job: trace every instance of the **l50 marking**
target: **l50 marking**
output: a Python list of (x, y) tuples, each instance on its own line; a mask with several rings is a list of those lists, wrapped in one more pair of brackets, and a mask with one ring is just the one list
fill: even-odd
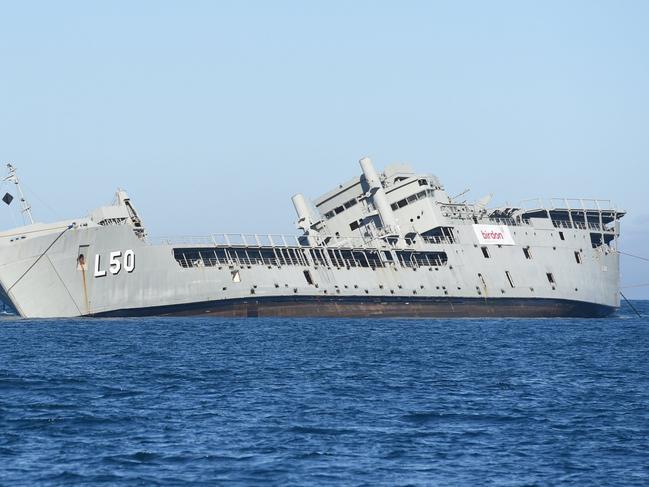
[(121, 259), (122, 255), (121, 251), (110, 252), (109, 257), (109, 265), (108, 270), (105, 269), (101, 270), (101, 254), (95, 254), (94, 277), (105, 277), (109, 271), (113, 275), (117, 275), (121, 270), (122, 268), (129, 273), (133, 272), (135, 268), (135, 255), (133, 250), (127, 250), (123, 254), (123, 258)]

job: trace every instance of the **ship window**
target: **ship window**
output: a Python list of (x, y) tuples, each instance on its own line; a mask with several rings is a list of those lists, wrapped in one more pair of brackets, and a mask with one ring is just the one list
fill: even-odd
[(236, 283), (241, 282), (241, 280), (239, 271), (231, 271), (231, 275), (232, 281)]
[(397, 204), (396, 203), (392, 203), (391, 206), (392, 210), (397, 210), (398, 208)]
[(334, 217), (335, 215), (336, 214), (332, 211), (325, 213), (325, 217), (328, 219), (330, 219)]
[(559, 236), (561, 240), (565, 240), (564, 233), (561, 231), (559, 231)]
[(306, 270), (304, 270), (303, 272), (306, 280), (309, 285), (313, 285), (314, 283), (310, 271)]
[(338, 206), (340, 207), (336, 207), (333, 211), (336, 213), (334, 214), (338, 214), (344, 211), (344, 207), (342, 206)]
[(490, 258), (490, 256), (488, 248), (483, 246), (482, 248), (481, 246), (482, 253), (485, 258)]
[(590, 237), (591, 243), (593, 248), (596, 248), (604, 243), (602, 240), (602, 235), (597, 233), (590, 233)]
[(509, 271), (505, 271), (506, 276), (511, 287), (513, 288), (515, 287), (514, 284), (513, 280)]
[(360, 226), (358, 221), (355, 221), (349, 224), (350, 228), (352, 231), (358, 229)]
[(547, 278), (550, 284), (555, 284), (555, 281), (552, 273), (546, 273)]
[(419, 187), (420, 186), (424, 186), (428, 185), (428, 181), (425, 179), (422, 179), (418, 180)]
[(344, 204), (345, 209), (346, 208), (349, 208), (357, 204), (357, 203), (356, 199), (352, 199), (348, 201)]
[(397, 205), (400, 209), (401, 208), (407, 205), (407, 200), (405, 199), (403, 199), (399, 201), (398, 200)]
[(581, 264), (581, 255), (579, 251), (575, 251), (574, 254), (576, 261), (579, 264)]
[(525, 247), (523, 248), (523, 252), (524, 254), (526, 259), (532, 259), (532, 257), (530, 247)]

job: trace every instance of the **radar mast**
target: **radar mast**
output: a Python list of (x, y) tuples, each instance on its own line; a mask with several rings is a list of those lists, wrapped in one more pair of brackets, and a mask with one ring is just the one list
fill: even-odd
[(17, 191), (19, 195), (21, 203), (21, 212), (27, 215), (30, 223), (34, 224), (33, 217), (31, 211), (31, 205), (25, 200), (24, 194), (20, 185), (19, 180), (16, 169), (11, 163), (7, 163), (8, 172), (9, 174), (3, 180), (12, 182), (16, 185)]

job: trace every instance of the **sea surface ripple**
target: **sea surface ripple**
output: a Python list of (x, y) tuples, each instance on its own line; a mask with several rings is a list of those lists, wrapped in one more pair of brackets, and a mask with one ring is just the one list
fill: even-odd
[(609, 319), (508, 319), (418, 320), (149, 318), (145, 319), (39, 320), (0, 319), (0, 485), (182, 485), (481, 485), (649, 485), (649, 318), (649, 302), (634, 302), (645, 317), (637, 318), (628, 307)]

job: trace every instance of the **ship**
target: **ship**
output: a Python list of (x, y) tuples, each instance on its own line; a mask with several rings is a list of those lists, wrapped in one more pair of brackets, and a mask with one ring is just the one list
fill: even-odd
[[(312, 201), (299, 193), (292, 197), (297, 216), (295, 235), (215, 234), (198, 237), (152, 238), (127, 192), (118, 190), (111, 205), (98, 207), (85, 217), (49, 223), (35, 223), (15, 168), (9, 164), (6, 181), (15, 184), (25, 225), (0, 233), (0, 297), (23, 318), (164, 316), (173, 315), (244, 317), (387, 317), (410, 318), (519, 317), (606, 317), (620, 306), (619, 236), (621, 219), (626, 213), (607, 200), (556, 198), (490, 208), (491, 195), (470, 203), (462, 195), (450, 197), (436, 175), (416, 172), (407, 164), (391, 164), (378, 173), (369, 157), (361, 158), (359, 174)], [(9, 204), (14, 197), (7, 192), (4, 201)]]

